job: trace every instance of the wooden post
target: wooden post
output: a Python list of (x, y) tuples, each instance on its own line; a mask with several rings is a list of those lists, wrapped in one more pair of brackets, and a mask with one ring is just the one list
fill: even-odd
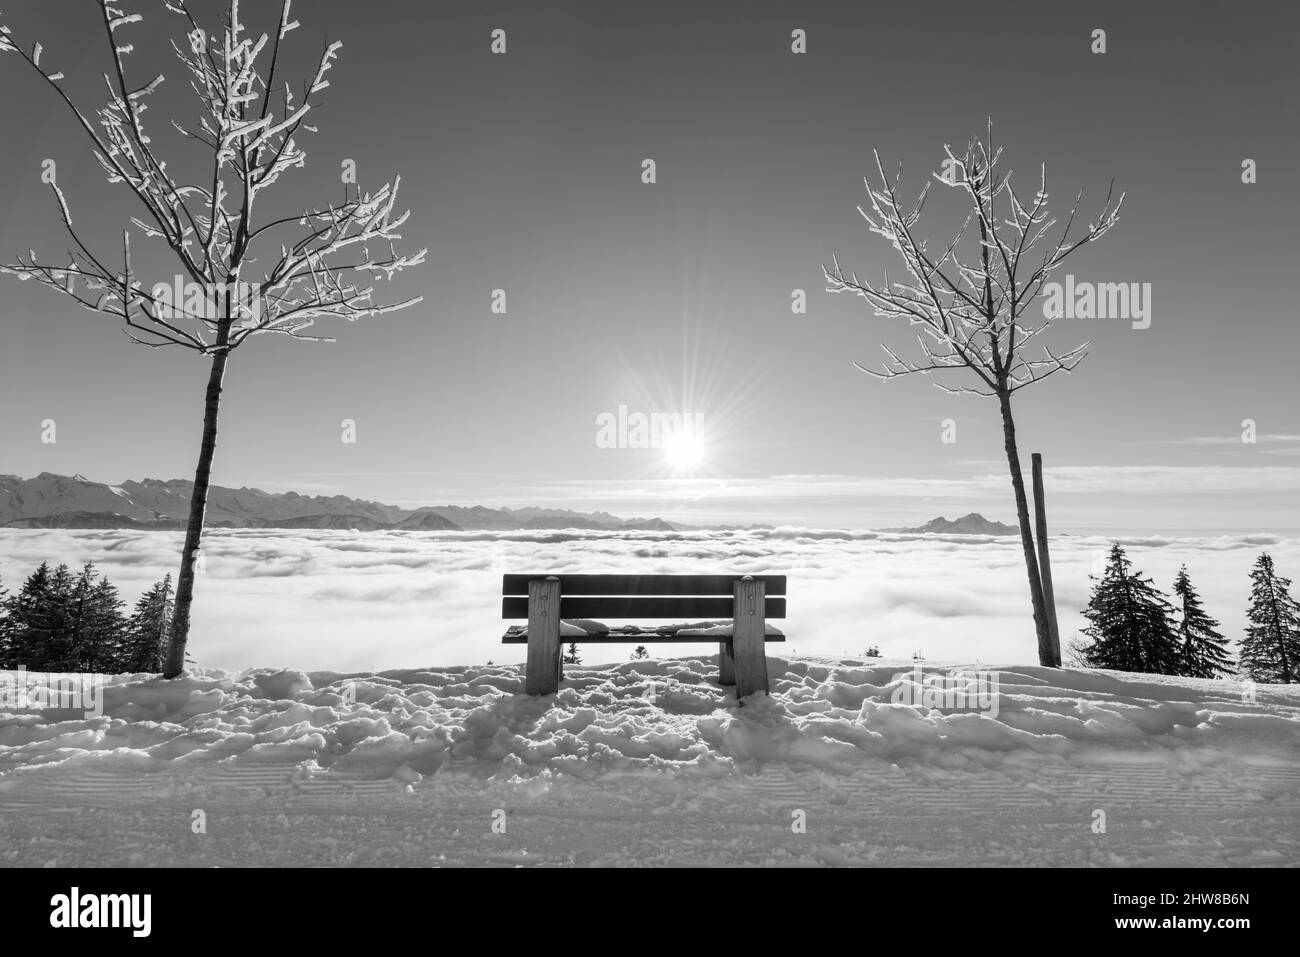
[(724, 686), (732, 686), (736, 684), (735, 669), (735, 660), (731, 642), (725, 641), (719, 643), (719, 685)]
[(1035, 507), (1035, 531), (1038, 549), (1038, 561), (1048, 628), (1052, 645), (1054, 666), (1059, 667), (1062, 661), (1061, 656), (1058, 619), (1055, 605), (1050, 562), (1044, 490), (1042, 476), (1042, 458), (1040, 453), (1033, 453), (1031, 457), (1032, 465), (1032, 484)]
[(533, 696), (557, 692), (560, 678), (560, 607), (561, 597), (560, 580), (555, 576), (530, 580), (528, 586), (528, 643), (525, 692)]
[(733, 584), (733, 648), (737, 701), (758, 691), (769, 692), (765, 649), (765, 582), (746, 576)]

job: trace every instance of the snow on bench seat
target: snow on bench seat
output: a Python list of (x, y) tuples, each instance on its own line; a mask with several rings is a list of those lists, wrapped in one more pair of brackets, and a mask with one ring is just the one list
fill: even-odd
[[(595, 622), (578, 623), (565, 620), (560, 623), (560, 638), (572, 641), (580, 640), (598, 643), (619, 643), (635, 637), (666, 642), (681, 642), (733, 637), (733, 621), (722, 621), (654, 626), (630, 625), (609, 627)], [(509, 626), (501, 642), (527, 644), (528, 626)], [(765, 623), (764, 636), (767, 641), (785, 641), (784, 631), (769, 623)]]

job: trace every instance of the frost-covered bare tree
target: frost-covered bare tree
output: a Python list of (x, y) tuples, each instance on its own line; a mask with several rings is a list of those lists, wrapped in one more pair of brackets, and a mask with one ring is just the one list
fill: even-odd
[[(224, 373), (232, 352), (254, 336), (271, 333), (301, 340), (331, 341), (311, 332), (318, 319), (354, 319), (400, 310), (421, 300), (381, 301), (373, 285), (424, 261), (425, 251), (403, 256), (394, 247), (409, 213), (395, 210), (400, 177), (371, 192), (311, 207), (265, 210), (264, 195), (286, 172), (306, 165), (300, 136), (315, 129), (310, 122), (341, 44), (328, 42), (309, 80), (296, 90), (278, 75), (285, 37), (299, 25), (283, 0), (273, 33), (251, 33), (242, 19), (239, 0), (227, 0), (216, 28), (205, 30), (184, 0), (163, 0), (183, 39), (170, 44), (197, 100), (195, 121), (169, 123), (175, 133), (198, 144), (204, 159), (192, 181), (185, 181), (160, 154), (156, 128), (146, 131), (145, 114), (165, 75), (152, 69), (136, 76), (131, 30), (144, 19), (133, 0), (100, 0), (98, 5), (111, 71), (105, 74), (106, 101), (85, 112), (66, 89), (63, 74), (42, 63), (42, 43), (24, 41), (0, 24), (0, 53), (22, 62), (71, 113), (110, 184), (129, 191), (140, 212), (122, 231), (121, 248), (93, 250), (77, 227), (62, 188), (50, 183), (70, 243), (65, 260), (46, 261), (32, 251), (2, 269), (23, 279), (37, 280), (96, 313), (116, 319), (132, 341), (156, 348), (175, 346), (195, 352), (209, 362), (201, 441), (178, 578), (165, 675), (173, 678), (184, 669), (196, 564), (203, 529)], [(137, 276), (132, 259), (132, 235), (159, 247), (184, 281), (208, 295), (177, 302), (161, 293), (171, 282), (146, 284)]]
[[(935, 384), (944, 391), (989, 396), (998, 401), (1028, 578), (1041, 665), (1060, 666), (1060, 650), (1052, 638), (1020, 462), (1012, 405), (1013, 395), (1060, 372), (1073, 370), (1086, 355), (1089, 342), (1055, 353), (1042, 339), (1053, 320), (1031, 310), (1053, 273), (1074, 251), (1101, 238), (1117, 221), (1123, 195), (1115, 199), (1112, 187), (1096, 219), (1081, 230), (1074, 229), (1083, 194), (1078, 194), (1063, 224), (1049, 211), (1046, 166), (1042, 164), (1033, 198), (1027, 204), (1013, 186), (1011, 170), (1000, 171), (1001, 149), (993, 147), (991, 122), (985, 137), (973, 137), (960, 155), (945, 145), (946, 163), (933, 179), (960, 192), (970, 209), (954, 239), (933, 250), (917, 230), (931, 182), (910, 202), (900, 194), (902, 168), (889, 178), (876, 152), (877, 183), (866, 180), (869, 204), (859, 209), (871, 232), (883, 237), (902, 258), (906, 277), (872, 283), (843, 268), (836, 256), (831, 267), (822, 266), (830, 292), (861, 295), (881, 318), (901, 320), (916, 328), (919, 356), (908, 360), (884, 345), (888, 359), (880, 369), (857, 368), (884, 381), (915, 374), (960, 374), (969, 380), (962, 384), (936, 379)], [(1030, 358), (1030, 347), (1042, 347), (1041, 356)]]

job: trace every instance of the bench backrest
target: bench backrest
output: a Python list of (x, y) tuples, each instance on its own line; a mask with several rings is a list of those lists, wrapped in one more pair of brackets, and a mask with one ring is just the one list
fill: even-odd
[[(544, 574), (507, 574), (503, 576), (502, 619), (528, 619), (528, 584), (530, 580), (554, 577), (560, 579), (561, 617), (565, 619), (664, 619), (699, 620), (731, 618), (734, 610), (733, 587), (744, 575), (656, 575)], [(786, 618), (786, 575), (756, 575), (765, 585), (765, 618)]]

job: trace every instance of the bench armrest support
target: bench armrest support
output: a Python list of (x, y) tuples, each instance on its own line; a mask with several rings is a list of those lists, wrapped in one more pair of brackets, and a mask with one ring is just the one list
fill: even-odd
[(736, 694), (738, 700), (759, 691), (765, 693), (769, 691), (767, 665), (765, 651), (765, 582), (747, 576), (733, 585), (734, 611), (732, 648), (734, 659)]
[(560, 628), (561, 622), (561, 583), (557, 577), (530, 580), (528, 588), (528, 645), (525, 686), (525, 694), (542, 695), (555, 693), (559, 686), (561, 662)]

